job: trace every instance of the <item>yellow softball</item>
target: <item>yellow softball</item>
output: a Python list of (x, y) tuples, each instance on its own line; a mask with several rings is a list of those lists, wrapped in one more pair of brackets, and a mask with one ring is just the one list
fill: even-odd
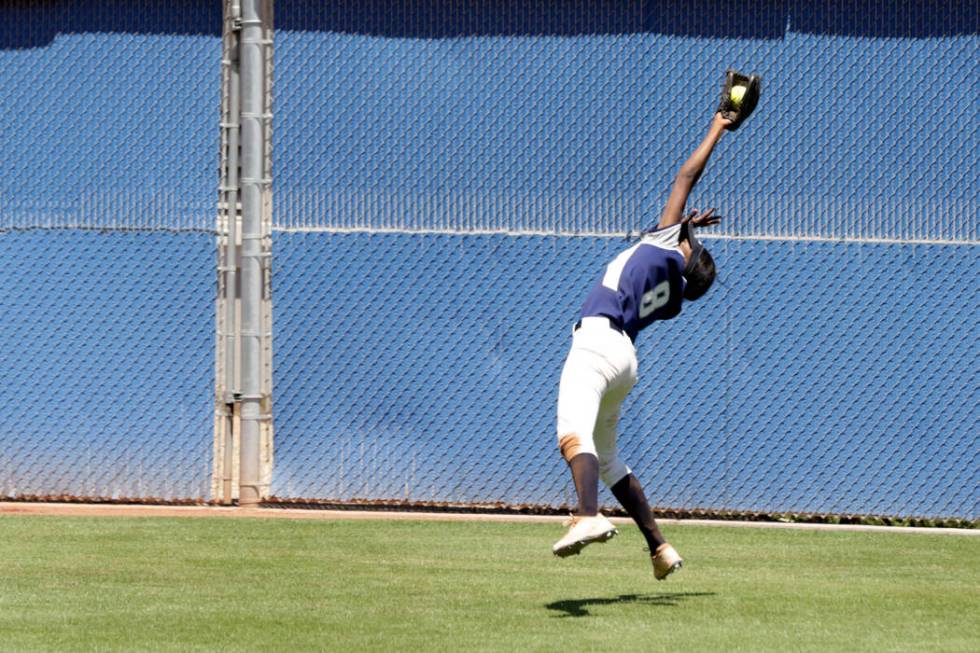
[(744, 95), (747, 90), (745, 86), (741, 85), (733, 86), (730, 92), (730, 98), (732, 102), (733, 106), (737, 108), (741, 103)]

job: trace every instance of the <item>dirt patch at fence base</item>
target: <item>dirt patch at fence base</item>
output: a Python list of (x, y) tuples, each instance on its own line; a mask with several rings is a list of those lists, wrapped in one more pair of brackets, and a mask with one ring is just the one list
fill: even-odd
[[(487, 514), (413, 511), (409, 512), (386, 511), (272, 508), (252, 508), (216, 506), (179, 506), (134, 504), (59, 503), (22, 502), (0, 502), (0, 517), (24, 515), (71, 516), (95, 516), (196, 518), (242, 518), (332, 520), (465, 521), (517, 523), (560, 523), (565, 517), (548, 515)], [(658, 519), (660, 524), (763, 528), (782, 528), (816, 530), (947, 534), (980, 536), (980, 530), (976, 529), (800, 523), (689, 519)], [(622, 525), (631, 524), (629, 518), (613, 517), (612, 522)]]
[(560, 522), (563, 518), (559, 516), (537, 515), (477, 514), (437, 512), (397, 512), (391, 511), (266, 508), (248, 508), (233, 506), (182, 506), (131, 504), (46, 503), (22, 502), (0, 502), (0, 515), (107, 516), (146, 517), (181, 517), (298, 519), (319, 520), (364, 520), (447, 521)]

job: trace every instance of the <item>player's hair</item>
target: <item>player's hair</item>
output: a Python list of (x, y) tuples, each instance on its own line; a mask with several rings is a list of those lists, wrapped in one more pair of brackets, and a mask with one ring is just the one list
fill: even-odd
[(684, 297), (688, 300), (696, 300), (705, 294), (711, 286), (716, 276), (716, 268), (713, 258), (706, 248), (700, 247), (696, 259), (689, 262), (685, 270), (686, 285), (684, 291)]

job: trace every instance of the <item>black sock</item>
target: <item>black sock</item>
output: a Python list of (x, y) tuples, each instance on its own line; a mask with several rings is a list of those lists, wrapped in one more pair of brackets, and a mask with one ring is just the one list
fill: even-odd
[(660, 545), (666, 542), (657, 525), (642, 488), (638, 480), (633, 474), (629, 474), (611, 487), (611, 491), (630, 516), (634, 520), (644, 536), (652, 555)]
[(581, 453), (572, 458), (569, 463), (579, 502), (577, 514), (583, 516), (595, 516), (598, 512), (598, 487), (599, 467), (598, 458), (590, 453)]

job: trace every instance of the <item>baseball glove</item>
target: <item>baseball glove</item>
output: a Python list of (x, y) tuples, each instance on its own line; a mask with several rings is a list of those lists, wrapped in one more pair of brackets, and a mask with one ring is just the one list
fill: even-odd
[(718, 109), (731, 124), (725, 126), (729, 130), (734, 131), (749, 117), (757, 105), (761, 90), (761, 78), (757, 75), (745, 75), (730, 69), (726, 73), (722, 89), (721, 100)]

